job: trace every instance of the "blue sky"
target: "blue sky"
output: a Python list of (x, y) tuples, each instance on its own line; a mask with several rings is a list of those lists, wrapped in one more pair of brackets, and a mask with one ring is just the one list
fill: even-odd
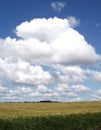
[(101, 31), (100, 26), (101, 28), (101, 17), (100, 13), (101, 9), (100, 10), (101, 1), (99, 0), (90, 1), (84, 0), (76, 0), (78, 1), (72, 0), (64, 0), (63, 2), (67, 3), (66, 4), (64, 8), (58, 13), (57, 11), (53, 11), (52, 7), (50, 5), (51, 2), (54, 2), (54, 0), (17, 0), (0, 0), (0, 19), (1, 17), (0, 24), (0, 31), (1, 29), (0, 36), (2, 38), (8, 36), (8, 35), (13, 36), (14, 36), (13, 30), (16, 26), (22, 22), (27, 20), (28, 21), (34, 18), (43, 18), (43, 17), (47, 18), (56, 16), (61, 18), (65, 18), (69, 16), (74, 16), (80, 19), (80, 26), (77, 28), (76, 29), (85, 36), (85, 37), (92, 45), (96, 46), (97, 52), (100, 52), (100, 43), (101, 39), (100, 35)]
[(0, 97), (0, 101), (27, 101), (48, 100), (71, 101), (99, 100), (101, 100), (101, 69), (100, 65), (101, 59), (101, 48), (100, 44), (101, 40), (101, 14), (100, 16), (101, 8), (101, 0), (63, 0), (58, 1), (54, 0), (0, 0)]

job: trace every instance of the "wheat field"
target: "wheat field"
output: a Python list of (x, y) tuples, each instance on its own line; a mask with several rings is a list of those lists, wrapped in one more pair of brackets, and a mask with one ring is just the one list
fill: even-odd
[(85, 113), (92, 113), (101, 112), (101, 101), (97, 101), (93, 102), (76, 102), (60, 103), (55, 102), (53, 103), (0, 103), (0, 118), (10, 118), (27, 117), (35, 117), (39, 116), (56, 115), (66, 115), (70, 114)]

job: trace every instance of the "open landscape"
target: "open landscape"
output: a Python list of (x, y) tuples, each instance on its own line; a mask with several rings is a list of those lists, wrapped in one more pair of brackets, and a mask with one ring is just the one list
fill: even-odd
[(101, 103), (100, 101), (96, 102), (98, 101), (94, 102), (79, 102), (61, 103), (56, 102), (42, 103), (0, 103), (0, 130), (101, 130)]
[(78, 102), (62, 103), (57, 103), (59, 102), (55, 103), (56, 102), (50, 103), (0, 103), (0, 118), (12, 118), (27, 117), (31, 116), (32, 117), (41, 116), (58, 115), (66, 115), (70, 114), (87, 113), (92, 113), (101, 112), (101, 102), (99, 101), (97, 102)]
[(101, 130), (101, 0), (0, 0), (0, 130)]

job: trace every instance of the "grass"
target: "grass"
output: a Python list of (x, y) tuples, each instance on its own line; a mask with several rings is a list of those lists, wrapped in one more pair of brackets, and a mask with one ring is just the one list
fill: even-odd
[(84, 114), (80, 114), (60, 115), (49, 116), (37, 117), (27, 117), (23, 118), (7, 119), (0, 119), (0, 130), (101, 130), (101, 113), (88, 113)]
[(78, 102), (74, 103), (76, 102), (66, 103), (0, 103), (0, 118), (11, 118), (26, 117), (30, 117), (28, 116), (34, 117), (38, 116), (55, 115), (64, 115), (71, 114), (84, 113), (88, 113), (101, 112), (101, 103), (100, 101), (98, 102)]
[(0, 103), (0, 130), (101, 130), (101, 103), (100, 101), (98, 102), (90, 102), (66, 103)]

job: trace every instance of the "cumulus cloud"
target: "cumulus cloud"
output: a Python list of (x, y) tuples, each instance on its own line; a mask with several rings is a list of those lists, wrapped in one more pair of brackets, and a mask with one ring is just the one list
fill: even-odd
[(61, 93), (67, 93), (71, 91), (70, 87), (66, 84), (58, 84), (56, 88), (55, 87), (56, 91), (57, 91)]
[(42, 84), (46, 84), (50, 82), (51, 80), (51, 76), (48, 71), (44, 71), (41, 66), (34, 66), (30, 65), (30, 63), (20, 60), (16, 61), (12, 61), (11, 59), (6, 59), (4, 60), (0, 59), (0, 69), (2, 70), (2, 74), (9, 79), (15, 81), (13, 82), (22, 83), (33, 85)]
[(65, 7), (66, 3), (65, 2), (61, 2), (57, 1), (58, 2), (53, 2), (51, 3), (51, 7), (52, 7), (54, 11), (59, 12), (57, 13), (61, 12), (61, 10)]
[(24, 60), (26, 59), (34, 64), (43, 64), (47, 65), (52, 64), (62, 64), (66, 65), (71, 64), (69, 65), (79, 64), (86, 65), (91, 64), (95, 62), (100, 59), (100, 55), (97, 54), (94, 47), (87, 43), (87, 42), (83, 36), (78, 32), (74, 29), (72, 28), (73, 24), (75, 26), (76, 23), (71, 22), (71, 24), (70, 25), (70, 20), (66, 19), (63, 19), (55, 17), (56, 18), (52, 18), (46, 19), (45, 18), (39, 19), (34, 19), (29, 22), (24, 22), (17, 26), (16, 29), (16, 35), (22, 38), (19, 40), (8, 38), (1, 40), (0, 41), (0, 47), (1, 51), (0, 53), (1, 57), (13, 56), (23, 58)]
[(77, 19), (75, 18), (77, 17), (70, 16), (69, 18), (68, 16), (69, 24), (72, 25), (70, 26), (74, 28), (75, 27), (79, 25), (80, 23), (81, 22)]
[(88, 69), (86, 72), (89, 76), (90, 79), (99, 83), (101, 83), (101, 71), (91, 70)]
[(96, 81), (101, 83), (101, 72), (99, 72), (95, 71), (94, 73), (93, 71), (93, 76)]
[(5, 87), (1, 85), (0, 86), (0, 94), (3, 93), (4, 93), (8, 90), (7, 87)]
[(50, 89), (47, 87), (43, 85), (39, 85), (38, 87), (37, 85), (37, 90), (41, 93), (46, 93), (47, 94), (52, 93), (51, 89)]
[(16, 89), (9, 90), (10, 94), (14, 95), (27, 94), (28, 94), (32, 92), (32, 89), (29, 87), (21, 87), (17, 86)]
[(80, 92), (89, 92), (90, 90), (90, 88), (88, 87), (83, 85), (77, 84), (78, 85), (73, 85), (72, 87), (75, 91)]
[(17, 36), (18, 36), (24, 39), (33, 38), (34, 38), (42, 42), (44, 42), (44, 41), (48, 43), (52, 42), (54, 40), (59, 37), (59, 35), (63, 32), (68, 28), (70, 27), (70, 26), (67, 19), (62, 19), (55, 17), (53, 18), (47, 18), (49, 19), (43, 18), (38, 18), (34, 19), (29, 22), (27, 21), (22, 23), (16, 27), (16, 32)]
[(57, 65), (56, 67), (55, 65), (55, 69), (58, 70), (55, 72), (58, 72), (58, 77), (61, 82), (70, 83), (81, 83), (85, 82), (88, 78), (86, 74), (86, 70), (83, 69), (79, 66), (69, 66)]
[(101, 89), (98, 89), (93, 95), (93, 97), (97, 100), (101, 100)]
[[(94, 47), (85, 40), (84, 36), (79, 33), (79, 32), (75, 30), (75, 27), (79, 25), (79, 20), (72, 16), (64, 19), (55, 17), (46, 19), (47, 18), (37, 18), (30, 21), (23, 22), (16, 27), (16, 34), (18, 38), (7, 37), (4, 39), (0, 39), (0, 83), (7, 87), (0, 86), (0, 95), (2, 100), (10, 100), (10, 99), (14, 100), (18, 100), (19, 98), (23, 100), (26, 96), (30, 99), (29, 97), (33, 98), (34, 97), (38, 97), (46, 99), (59, 99), (64, 98), (67, 100), (81, 100), (82, 98), (78, 96), (79, 92), (84, 93), (90, 91), (90, 88), (83, 84), (87, 81), (89, 81), (92, 77), (93, 81), (101, 82), (101, 72), (96, 71), (87, 69), (88, 65), (96, 64), (101, 58), (100, 54), (97, 53)], [(12, 85), (12, 89), (8, 86)], [(25, 95), (24, 96), (19, 95)]]

